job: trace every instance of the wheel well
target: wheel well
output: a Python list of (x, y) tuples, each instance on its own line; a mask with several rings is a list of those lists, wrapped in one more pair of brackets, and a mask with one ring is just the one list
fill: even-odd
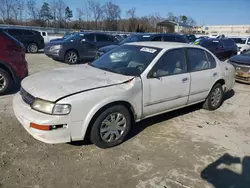
[(87, 130), (85, 134), (85, 138), (89, 139), (87, 138), (89, 137), (92, 126), (97, 117), (105, 110), (112, 106), (118, 105), (122, 105), (126, 107), (130, 114), (132, 119), (133, 124), (134, 123), (136, 119), (136, 115), (135, 111), (133, 107), (129, 102), (123, 101), (115, 101), (117, 102), (113, 102), (106, 105), (99, 109), (92, 118), (88, 126)]
[(77, 53), (78, 58), (79, 58), (79, 54), (77, 50), (73, 49), (68, 49), (65, 53), (64, 57), (65, 55), (66, 57), (66, 55), (69, 51), (73, 51)]
[(0, 69), (2, 69), (6, 71), (10, 76), (13, 81), (15, 81), (14, 76), (10, 69), (5, 65), (0, 63)]
[(222, 84), (220, 85), (225, 85), (225, 80), (221, 79), (217, 81), (214, 85), (218, 83)]

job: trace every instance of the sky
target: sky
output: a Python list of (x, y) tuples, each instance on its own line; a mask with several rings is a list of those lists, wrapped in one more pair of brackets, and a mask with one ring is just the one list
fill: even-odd
[[(136, 15), (141, 16), (148, 15), (154, 13), (159, 13), (162, 17), (166, 17), (168, 12), (173, 12), (176, 16), (183, 15), (190, 16), (196, 21), (198, 25), (223, 25), (227, 24), (232, 25), (240, 24), (238, 25), (246, 24), (250, 24), (250, 0), (112, 0), (112, 2), (118, 4), (123, 12), (122, 16), (125, 16), (125, 12), (130, 9), (134, 7), (136, 8)], [(74, 15), (76, 8), (84, 7), (84, 0), (63, 0), (73, 11)], [(52, 0), (36, 0), (37, 4), (41, 4), (45, 1), (49, 2)], [(108, 0), (94, 0), (104, 4)]]

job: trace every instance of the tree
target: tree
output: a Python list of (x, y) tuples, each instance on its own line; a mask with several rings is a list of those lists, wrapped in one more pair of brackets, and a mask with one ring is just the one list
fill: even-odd
[(58, 0), (57, 3), (56, 10), (57, 8), (57, 17), (59, 25), (59, 27), (64, 27), (65, 25), (65, 13), (66, 5), (64, 1), (62, 0)]
[(121, 7), (120, 9), (119, 5), (112, 3), (112, 1), (110, 1), (106, 3), (103, 8), (104, 9), (104, 13), (106, 24), (106, 29), (113, 30), (117, 30), (118, 28), (118, 20), (121, 19)]
[(73, 14), (72, 10), (69, 10), (71, 9), (67, 6), (65, 9), (65, 26), (67, 24), (67, 20), (70, 21), (70, 20), (73, 16)]
[(188, 19), (187, 16), (183, 15), (181, 16), (180, 17), (180, 22), (184, 24), (186, 24)]
[(177, 22), (178, 20), (176, 16), (173, 16), (175, 15), (171, 12), (170, 11), (167, 15), (167, 20)]
[(33, 0), (28, 0), (27, 3), (27, 14), (30, 15), (32, 20), (37, 20), (38, 18), (38, 11), (36, 6), (36, 2)]
[(14, 7), (16, 3), (16, 0), (0, 0), (0, 13), (3, 20), (4, 21), (12, 19), (12, 12)]
[(97, 30), (98, 27), (98, 20), (99, 22), (103, 14), (103, 10), (100, 3), (97, 2), (93, 0), (89, 0), (88, 2), (89, 8), (92, 13), (93, 17), (95, 21), (95, 26)]
[(131, 9), (126, 12), (127, 16), (127, 17), (129, 20), (129, 31), (133, 31), (137, 30), (136, 31), (136, 33), (138, 28), (136, 29), (137, 19), (136, 18), (136, 8), (133, 8)]
[(41, 8), (40, 13), (40, 17), (45, 23), (47, 22), (49, 26), (49, 21), (53, 19), (53, 17), (48, 3), (46, 2), (44, 2), (43, 6)]

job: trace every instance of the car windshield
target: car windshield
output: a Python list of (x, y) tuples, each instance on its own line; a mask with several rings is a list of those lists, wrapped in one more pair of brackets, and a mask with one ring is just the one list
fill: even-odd
[(249, 56), (250, 56), (250, 49), (242, 53), (242, 55)]
[(145, 46), (127, 45), (123, 45), (105, 54), (91, 64), (90, 65), (97, 68), (120, 74), (134, 76), (139, 76), (147, 67), (157, 55), (161, 50), (160, 48), (149, 47)]
[(65, 39), (75, 34), (76, 33), (67, 33), (62, 37)]
[(85, 35), (80, 33), (76, 33), (70, 36), (63, 40), (67, 41), (71, 41), (80, 40), (82, 37), (83, 36)]
[(139, 42), (141, 39), (141, 35), (133, 35), (121, 41), (119, 44), (120, 45), (127, 43), (134, 42)]

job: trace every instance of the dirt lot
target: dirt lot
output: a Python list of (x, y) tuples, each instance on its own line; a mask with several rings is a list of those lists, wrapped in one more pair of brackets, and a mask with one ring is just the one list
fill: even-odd
[[(233, 91), (228, 94), (222, 107), (216, 111), (210, 112), (202, 110), (199, 105), (152, 118), (135, 125), (131, 134), (131, 138), (120, 146), (110, 149), (104, 150), (91, 145), (87, 145), (83, 143), (51, 145), (45, 144), (32, 138), (22, 127), (16, 119), (13, 113), (12, 104), (13, 95), (0, 96), (0, 187), (32, 187), (37, 188), (58, 187), (62, 188), (77, 187), (92, 187), (147, 188), (151, 187), (164, 188), (186, 188), (193, 187), (197, 188), (210, 187), (222, 188), (233, 187), (250, 187), (250, 107), (250, 85), (236, 84)], [(31, 75), (36, 72), (67, 65), (52, 60), (41, 54), (27, 55)]]

